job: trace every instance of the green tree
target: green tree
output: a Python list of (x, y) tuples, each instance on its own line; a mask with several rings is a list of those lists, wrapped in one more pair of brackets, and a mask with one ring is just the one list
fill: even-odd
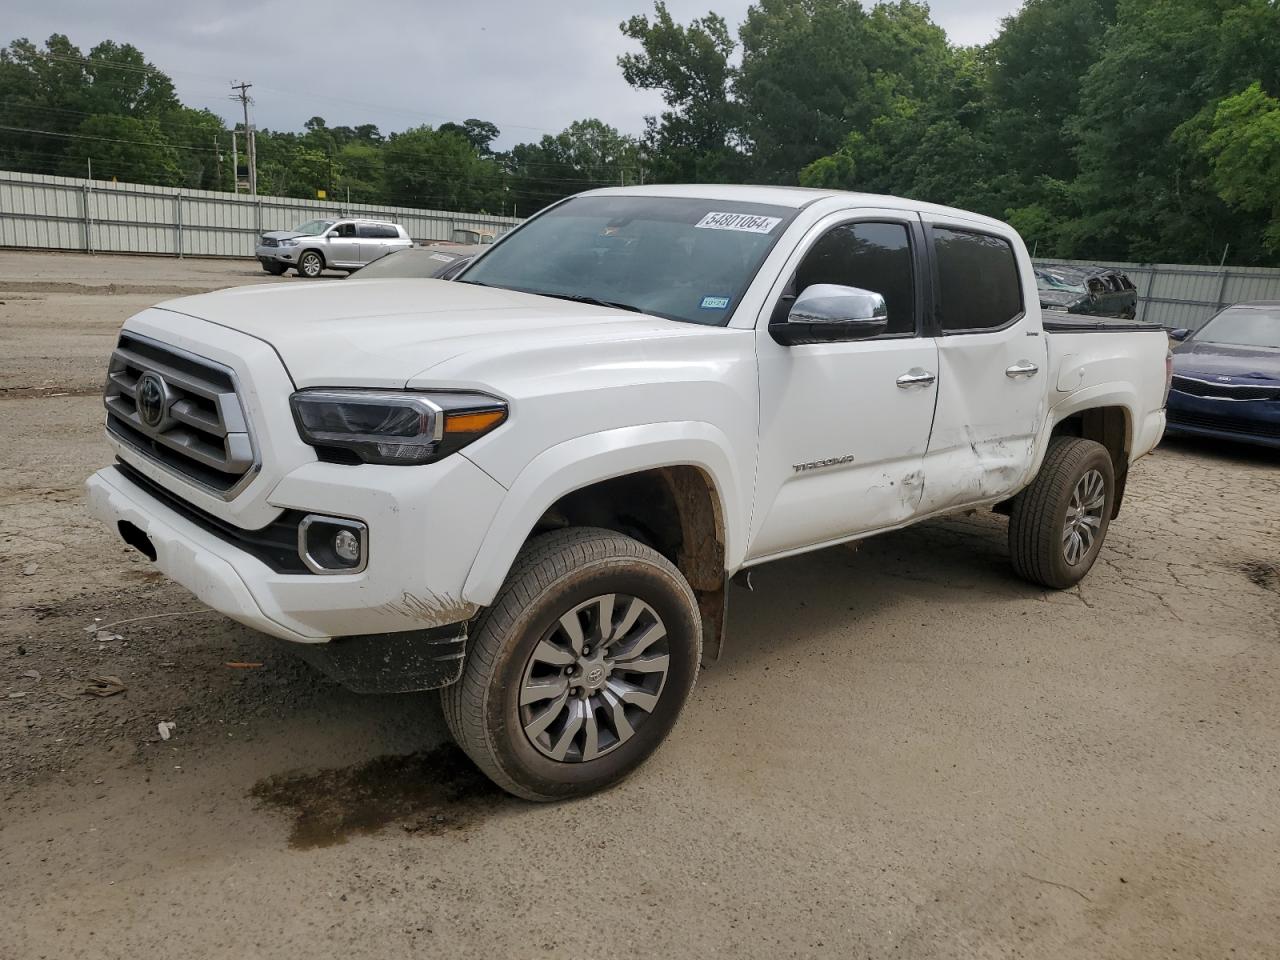
[(425, 125), (390, 136), (383, 150), (384, 178), (384, 196), (388, 202), (404, 206), (479, 212), (500, 210), (503, 202), (504, 173), (495, 161), (477, 155), (471, 142), (458, 132), (438, 131)]
[(113, 179), (175, 187), (181, 183), (183, 172), (177, 151), (165, 138), (157, 120), (123, 116), (100, 115), (87, 118), (80, 126), (75, 140), (63, 160), (63, 173), (70, 176), (85, 176), (91, 159), (94, 179)]
[(1223, 86), (1231, 78), (1276, 74), (1266, 55), (1276, 44), (1256, 37), (1246, 41), (1230, 34), (1274, 6), (1269, 0), (1130, 0), (1119, 5), (1116, 24), (1105, 36), (1102, 52), (1081, 83), (1079, 110), (1067, 127), (1076, 140), (1079, 172), (1068, 193), (1077, 214), (1062, 224), (1063, 248), (1065, 253), (1092, 258), (1216, 262), (1228, 244), (1245, 263), (1266, 256), (1261, 240), (1265, 220), (1259, 216), (1243, 217), (1219, 198), (1198, 143), (1211, 122), (1210, 106), (1245, 85)]
[(713, 13), (693, 20), (687, 27), (676, 23), (662, 0), (657, 1), (652, 19), (638, 14), (619, 25), (623, 35), (639, 43), (642, 51), (617, 58), (625, 80), (636, 89), (659, 90), (668, 109), (646, 119), (646, 174), (650, 180), (700, 182), (732, 180), (740, 176), (744, 168), (742, 153), (738, 149), (739, 110), (731, 95), (732, 68), (729, 61), (737, 47), (723, 18)]
[(575, 122), (557, 136), (545, 135), (536, 143), (519, 144), (512, 149), (509, 160), (512, 199), (516, 209), (527, 214), (572, 194), (597, 187), (637, 182), (639, 171), (639, 148), (635, 140), (620, 134), (615, 128), (597, 119), (586, 119)]
[(181, 171), (179, 185), (195, 189), (226, 190), (231, 188), (232, 180), (229, 141), (220, 118), (207, 109), (198, 110), (180, 106), (164, 111), (159, 118), (159, 127), (165, 138), (175, 149)]
[(462, 124), (452, 123), (445, 123), (438, 128), (438, 132), (445, 133), (455, 133), (462, 136), (470, 143), (477, 154), (487, 156), (493, 153), (491, 143), (499, 137), (500, 131), (496, 125), (487, 121), (472, 118), (465, 120)]
[(945, 32), (930, 20), (927, 6), (907, 0), (881, 4), (868, 13), (857, 0), (760, 0), (750, 8), (740, 31), (744, 55), (734, 87), (743, 109), (745, 134), (751, 146), (758, 176), (771, 181), (794, 182), (798, 171), (816, 159), (837, 149), (850, 131), (865, 132), (876, 118), (890, 114), (898, 97), (926, 102), (941, 94), (950, 54)]
[(991, 136), (1002, 145), (1004, 163), (1028, 187), (1024, 200), (1040, 199), (1034, 185), (1038, 179), (1068, 180), (1076, 176), (1074, 138), (1065, 127), (1079, 107), (1082, 79), (1101, 54), (1104, 35), (1115, 19), (1115, 0), (1028, 0), (1017, 13), (1003, 20), (1001, 31), (985, 51), (990, 63)]
[(1219, 102), (1214, 110), (1210, 133), (1201, 146), (1201, 152), (1209, 158), (1212, 181), (1220, 198), (1237, 210), (1252, 214), (1263, 213), (1271, 219), (1263, 241), (1273, 253), (1280, 254), (1280, 100), (1265, 93), (1260, 82), (1255, 82), (1242, 92)]

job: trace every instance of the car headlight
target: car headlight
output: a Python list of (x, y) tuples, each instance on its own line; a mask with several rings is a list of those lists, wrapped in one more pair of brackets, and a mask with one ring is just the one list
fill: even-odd
[(503, 401), (484, 394), (468, 392), (438, 392), (424, 393), (321, 389), (300, 391), (292, 395), (290, 402), (301, 439), (318, 449), (322, 459), (392, 465), (414, 465), (432, 462), (453, 453), (504, 423), (509, 409)]
[(279, 241), (279, 246), (297, 246), (299, 242), (295, 239), (286, 239)]

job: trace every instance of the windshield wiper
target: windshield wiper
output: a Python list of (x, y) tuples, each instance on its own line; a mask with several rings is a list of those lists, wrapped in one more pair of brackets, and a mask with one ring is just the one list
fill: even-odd
[(605, 300), (594, 296), (538, 291), (527, 291), (537, 295), (560, 299), (569, 301), (613, 308), (636, 313), (645, 313), (643, 309), (637, 306), (621, 302)]

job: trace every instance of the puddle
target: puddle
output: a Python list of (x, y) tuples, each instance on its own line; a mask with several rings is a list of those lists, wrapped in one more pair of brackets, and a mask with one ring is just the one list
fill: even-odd
[(254, 786), (249, 794), (264, 805), (292, 813), (295, 817), (288, 842), (293, 849), (311, 849), (342, 844), (353, 836), (371, 834), (395, 823), (408, 833), (436, 835), (469, 827), (515, 801), (490, 782), (455, 744), (444, 744), (427, 751), (401, 756), (383, 756), (353, 767), (324, 770), (315, 773), (279, 775), (264, 779)]
[(1249, 580), (1256, 585), (1265, 589), (1280, 591), (1280, 567), (1264, 561), (1252, 560), (1239, 564), (1239, 570), (1247, 576)]

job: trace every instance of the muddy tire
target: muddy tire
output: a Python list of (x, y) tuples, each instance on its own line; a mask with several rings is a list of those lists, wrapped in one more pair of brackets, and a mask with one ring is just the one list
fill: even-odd
[(701, 655), (701, 624), (696, 601), (686, 580), (667, 559), (634, 539), (600, 528), (572, 528), (535, 537), (522, 549), (493, 605), (486, 609), (472, 629), (468, 658), (460, 681), (441, 690), (443, 712), (454, 739), (488, 777), (508, 792), (529, 800), (550, 801), (586, 795), (618, 783), (650, 757), (672, 729), (696, 681)]
[(318, 251), (308, 250), (299, 257), (297, 268), (298, 275), (308, 279), (314, 279), (319, 277), (325, 266), (324, 258)]
[(1109, 452), (1098, 442), (1074, 437), (1052, 438), (1043, 463), (1033, 483), (1013, 499), (1009, 527), (1009, 544), (1012, 563), (1019, 576), (1034, 583), (1058, 590), (1074, 586), (1088, 573), (1096, 559), (1106, 535), (1115, 499), (1114, 469)]

